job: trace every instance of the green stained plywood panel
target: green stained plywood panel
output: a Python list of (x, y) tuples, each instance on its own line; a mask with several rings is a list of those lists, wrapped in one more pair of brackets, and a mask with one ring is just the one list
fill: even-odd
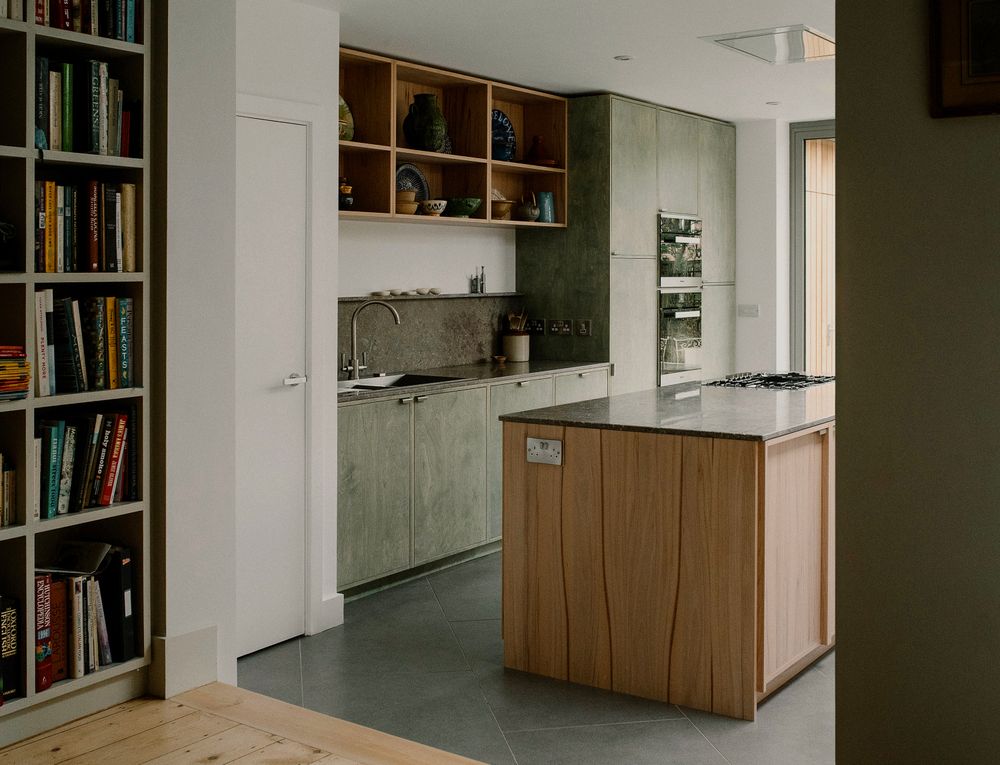
[(487, 523), (487, 537), (492, 540), (500, 537), (502, 530), (502, 424), (498, 419), (499, 415), (549, 406), (554, 403), (553, 379), (549, 376), (524, 381), (491, 386), (490, 391), (490, 400), (487, 449), (488, 518)]
[(700, 119), (699, 130), (699, 168), (698, 199), (699, 213), (703, 221), (703, 278), (705, 282), (735, 282), (735, 252), (736, 246), (735, 223), (735, 142), (735, 126)]
[(658, 263), (655, 259), (635, 258), (614, 258), (611, 267), (611, 360), (615, 365), (616, 374), (612, 380), (612, 391), (614, 395), (653, 388), (658, 384), (657, 361), (658, 325), (657, 287), (658, 283)]
[(656, 257), (656, 212), (658, 204), (657, 163), (657, 109), (651, 106), (613, 98), (611, 102), (612, 141), (611, 146), (611, 255)]
[(657, 113), (657, 172), (659, 209), (671, 212), (694, 215), (698, 215), (699, 147), (699, 127), (703, 121), (695, 117), (661, 109)]
[(410, 563), (410, 526), (411, 406), (393, 399), (338, 408), (338, 586), (342, 589), (366, 580), (406, 568)]
[(413, 514), (413, 564), (418, 565), (486, 541), (486, 439), (487, 392), (485, 387), (418, 397), (413, 406), (414, 447)]
[(518, 230), (516, 259), (517, 289), (525, 295), (525, 304), (530, 317), (593, 320), (593, 336), (531, 337), (531, 352), (534, 358), (558, 360), (608, 361), (608, 325), (611, 167), (610, 156), (611, 96), (604, 95), (571, 99), (569, 103), (569, 190), (568, 207), (569, 227), (564, 230)]

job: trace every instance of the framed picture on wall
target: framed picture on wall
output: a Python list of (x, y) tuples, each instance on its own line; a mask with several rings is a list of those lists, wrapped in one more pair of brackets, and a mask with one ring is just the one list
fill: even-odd
[(934, 117), (1000, 113), (1000, 0), (932, 0), (931, 46), (932, 54), (932, 89), (931, 110)]

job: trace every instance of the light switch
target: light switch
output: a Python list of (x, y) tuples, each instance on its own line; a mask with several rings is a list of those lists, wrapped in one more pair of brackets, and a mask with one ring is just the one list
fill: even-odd
[(562, 465), (562, 442), (558, 440), (527, 438), (527, 462), (532, 463), (539, 463), (557, 465)]

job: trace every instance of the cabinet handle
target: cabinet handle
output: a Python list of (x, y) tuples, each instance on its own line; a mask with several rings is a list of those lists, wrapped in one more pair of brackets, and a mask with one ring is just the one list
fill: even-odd
[(583, 378), (589, 376), (590, 373), (588, 372), (582, 372), (577, 375), (581, 378)]
[(403, 398), (400, 398), (399, 401), (400, 404), (406, 404), (411, 402), (414, 400), (413, 397), (407, 397)]
[(529, 385), (531, 381), (520, 381), (517, 383), (519, 387), (524, 387)]
[(425, 400), (429, 397), (425, 395), (419, 395), (421, 396), (417, 396), (413, 399), (417, 402), (420, 402)]

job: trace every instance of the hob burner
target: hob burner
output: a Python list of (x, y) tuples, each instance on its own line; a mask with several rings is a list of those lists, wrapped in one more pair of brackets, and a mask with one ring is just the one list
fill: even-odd
[(776, 373), (750, 372), (752, 373), (740, 373), (729, 375), (722, 379), (705, 382), (707, 386), (796, 390), (818, 384), (834, 381), (834, 376), (808, 375), (796, 372)]

